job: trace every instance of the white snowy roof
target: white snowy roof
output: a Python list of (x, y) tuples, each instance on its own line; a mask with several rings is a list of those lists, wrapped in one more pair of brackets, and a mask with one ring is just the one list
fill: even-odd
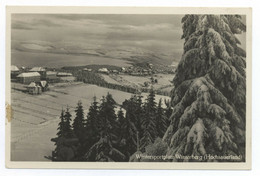
[(19, 68), (17, 66), (13, 65), (11, 65), (11, 71), (19, 71)]
[(46, 70), (42, 67), (33, 67), (30, 71), (33, 72), (44, 71)]
[(17, 76), (18, 77), (32, 77), (39, 76), (41, 75), (37, 72), (25, 72), (27, 73), (22, 73)]
[(71, 75), (73, 74), (64, 72), (60, 72), (56, 75), (61, 76), (73, 76)]
[(92, 69), (86, 68), (82, 69), (85, 71), (92, 71)]
[(43, 86), (41, 87), (45, 87), (47, 83), (47, 81), (40, 81), (40, 84)]
[(108, 69), (106, 68), (102, 68), (98, 70), (101, 72), (108, 72)]
[(36, 83), (35, 82), (31, 82), (27, 87), (36, 87)]

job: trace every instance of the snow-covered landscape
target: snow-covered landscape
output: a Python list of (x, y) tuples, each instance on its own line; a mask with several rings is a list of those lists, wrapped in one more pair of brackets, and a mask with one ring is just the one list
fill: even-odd
[[(11, 129), (11, 160), (16, 161), (49, 161), (43, 156), (49, 156), (55, 147), (53, 142), (50, 139), (56, 135), (59, 121), (59, 117), (62, 109), (69, 107), (70, 111), (73, 116), (75, 115), (75, 109), (78, 101), (81, 100), (84, 108), (88, 109), (95, 95), (99, 99), (108, 93), (108, 92), (112, 94), (116, 102), (120, 104), (126, 99), (130, 98), (132, 94), (116, 90), (99, 87), (95, 85), (90, 85), (76, 82), (74, 83), (58, 83), (52, 86), (49, 91), (37, 96), (28, 94), (14, 89), (16, 88), (25, 86), (18, 83), (12, 83), (11, 95), (13, 111), (13, 117)], [(155, 100), (158, 102), (160, 98), (169, 100), (169, 97), (157, 95)], [(147, 95), (147, 93), (143, 93), (144, 99)]]
[(248, 144), (246, 127), (248, 110), (247, 105), (247, 70), (246, 37), (247, 28), (246, 23), (246, 15), (214, 14), (166, 14), (162, 15), (154, 14), (117, 14), (112, 15), (98, 14), (23, 14), (19, 15), (15, 14), (12, 18), (11, 63), (11, 102), (13, 113), (10, 132), (11, 136), (11, 160), (16, 161), (117, 162), (244, 162), (249, 157), (246, 153)]

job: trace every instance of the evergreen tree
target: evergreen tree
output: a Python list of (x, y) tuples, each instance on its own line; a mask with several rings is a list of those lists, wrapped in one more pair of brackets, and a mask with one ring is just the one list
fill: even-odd
[(158, 105), (156, 113), (156, 129), (158, 136), (158, 137), (162, 138), (165, 133), (167, 128), (166, 123), (166, 118), (164, 113), (164, 109), (162, 107), (162, 101), (160, 98)]
[(116, 121), (117, 115), (116, 117), (115, 111), (116, 103), (111, 94), (108, 93), (107, 95), (102, 101), (99, 108), (100, 129), (100, 135), (103, 136), (109, 136), (109, 137), (113, 142), (113, 144), (116, 140), (115, 129), (116, 131)]
[(71, 125), (71, 115), (69, 111), (69, 108), (67, 107), (64, 117), (64, 137), (66, 138), (70, 138), (74, 137)]
[(59, 122), (57, 130), (58, 130), (57, 137), (60, 138), (58, 137), (63, 137), (64, 135), (64, 125), (65, 127), (64, 120), (64, 111), (63, 108), (60, 116), (60, 122)]
[(116, 122), (117, 117), (114, 110), (116, 106), (116, 103), (111, 94), (108, 93), (106, 97), (102, 99), (102, 101), (99, 108), (99, 113), (98, 117), (100, 122), (99, 125), (100, 126), (99, 131), (100, 137), (99, 141), (94, 144), (85, 155), (85, 159), (88, 161), (121, 161), (125, 160), (125, 156), (121, 152), (117, 150), (114, 146), (116, 146), (118, 142), (118, 137), (116, 133), (117, 121)]
[(64, 121), (64, 111), (63, 108), (60, 116), (60, 122), (59, 122), (57, 130), (58, 130), (57, 135), (57, 136), (54, 141), (54, 139), (51, 140), (56, 144), (54, 144), (56, 147), (54, 151), (52, 153), (52, 157), (51, 157), (53, 161), (57, 160), (57, 154), (59, 151), (60, 147), (58, 141), (58, 139), (62, 138), (63, 136), (64, 138), (64, 124), (65, 126)]
[(136, 96), (136, 100), (135, 107), (136, 118), (134, 122), (134, 123), (139, 135), (139, 137), (142, 136), (143, 131), (142, 130), (142, 126), (141, 122), (143, 118), (144, 114), (143, 104), (142, 100), (143, 96), (142, 98), (141, 94), (140, 94)]
[(55, 142), (56, 147), (55, 149), (52, 153), (52, 157), (47, 157), (47, 158), (52, 160), (53, 161), (71, 161), (75, 159), (75, 152), (76, 154), (75, 148), (78, 142), (78, 140), (75, 140), (71, 138), (72, 134), (71, 130), (68, 130), (68, 124), (66, 124), (66, 115), (69, 116), (68, 109), (64, 115), (64, 110), (62, 110), (60, 118), (61, 120), (58, 126), (58, 130), (57, 137), (50, 140), (53, 142)]
[(125, 140), (125, 148), (122, 150), (127, 157), (127, 161), (131, 154), (133, 154), (137, 149), (137, 133), (138, 131), (136, 127), (137, 121), (138, 117), (139, 119), (140, 114), (138, 114), (137, 109), (137, 100), (136, 96), (132, 96), (129, 100), (125, 100), (123, 103), (123, 106), (126, 111), (126, 115), (123, 126), (124, 131), (123, 136), (123, 137)]
[(76, 117), (74, 118), (73, 125), (72, 123), (74, 133), (79, 140), (81, 144), (82, 143), (84, 139), (84, 113), (82, 105), (82, 103), (83, 102), (79, 101), (76, 108), (75, 113), (76, 113)]
[(156, 109), (155, 94), (153, 88), (152, 88), (148, 96), (145, 104), (144, 105), (144, 115), (142, 121), (142, 125), (143, 133), (140, 143), (141, 141), (141, 145), (140, 148), (143, 152), (147, 145), (152, 144), (157, 136), (158, 136), (156, 129)]
[(120, 109), (117, 113), (117, 123), (116, 132), (118, 139), (118, 146), (121, 147), (124, 145), (125, 145), (125, 135), (126, 131), (124, 127), (126, 122), (126, 117), (125, 119), (124, 113), (121, 107)]
[(127, 142), (129, 136), (128, 131), (128, 123), (123, 111), (121, 107), (117, 114), (117, 129), (116, 131), (118, 139), (118, 144), (117, 142), (116, 148), (123, 153), (126, 157), (125, 156), (125, 161), (129, 160), (128, 159), (129, 153), (129, 147), (132, 148), (127, 144), (129, 144), (128, 141)]
[(90, 106), (85, 125), (85, 146), (85, 152), (93, 145), (100, 139), (99, 130), (99, 118), (98, 120), (99, 114), (99, 108), (97, 100), (96, 102), (96, 97), (94, 97), (91, 106)]
[(125, 159), (125, 155), (115, 148), (113, 146), (110, 139), (109, 140), (109, 136), (103, 136), (105, 137), (101, 137), (99, 141), (93, 145), (90, 149), (86, 154), (85, 157), (87, 161), (94, 161), (107, 162), (120, 161), (124, 161)]
[[(121, 107), (117, 114), (117, 119), (119, 126), (120, 127), (122, 123), (123, 125), (125, 120), (123, 109), (122, 111), (122, 109)], [(122, 128), (123, 127), (120, 128), (121, 130)], [(119, 133), (121, 131), (120, 129)]]
[(244, 161), (245, 151), (245, 118), (246, 108), (245, 104), (246, 96), (246, 76), (245, 69), (246, 65), (245, 58), (246, 54), (239, 46), (240, 43), (236, 35), (246, 30), (246, 26), (242, 23), (240, 15), (185, 15), (182, 20), (183, 25), (184, 51), (182, 58), (177, 68), (175, 77), (173, 81), (175, 87), (172, 93), (172, 100), (173, 112), (171, 116), (171, 123), (167, 131), (164, 136), (164, 141), (168, 143), (169, 147), (168, 155), (182, 154), (183, 155), (203, 155), (207, 154), (218, 155), (242, 155)]

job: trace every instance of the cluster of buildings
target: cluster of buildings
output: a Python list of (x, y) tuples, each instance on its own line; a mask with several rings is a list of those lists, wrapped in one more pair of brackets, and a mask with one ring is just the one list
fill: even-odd
[[(141, 68), (143, 67), (137, 67), (132, 66), (128, 67), (121, 67), (121, 69), (109, 69), (105, 67), (104, 68), (100, 68), (97, 70), (94, 71), (100, 73), (105, 74), (127, 74), (137, 76), (144, 76), (151, 75), (153, 74), (153, 70), (151, 68), (147, 69)], [(88, 68), (84, 68), (83, 71), (86, 72), (92, 72), (93, 70)]]
[(61, 72), (49, 71), (42, 67), (34, 67), (28, 70), (27, 70), (24, 68), (19, 69), (17, 66), (12, 65), (11, 68), (11, 80), (17, 82), (24, 84), (27, 84), (27, 89), (28, 93), (33, 94), (40, 94), (43, 92), (48, 90), (48, 83), (60, 82), (59, 81), (64, 77), (72, 77), (72, 74), (70, 73)]
[(123, 73), (135, 76), (146, 76), (151, 75), (155, 72), (151, 69), (153, 68), (148, 68), (148, 69), (140, 67), (137, 67), (131, 66), (129, 67), (123, 67), (121, 68), (122, 72)]
[[(114, 73), (112, 74), (117, 74), (120, 72), (117, 70), (110, 70), (104, 67), (105, 68), (100, 68), (96, 71), (103, 74), (107, 74)], [(92, 72), (93, 70), (89, 68), (84, 68), (83, 71), (88, 72)]]
[(122, 67), (119, 69), (109, 69), (105, 67), (93, 70), (89, 68), (83, 68), (82, 72), (96, 72), (104, 74), (126, 74), (136, 76), (149, 76), (157, 73), (174, 74), (176, 69), (176, 66), (174, 65), (154, 65), (150, 63), (146, 63), (142, 64), (133, 66), (126, 67)]
[(47, 91), (48, 89), (48, 85), (47, 81), (41, 81), (37, 82), (31, 82), (27, 87), (27, 89), (28, 93), (33, 95), (40, 94), (43, 92)]

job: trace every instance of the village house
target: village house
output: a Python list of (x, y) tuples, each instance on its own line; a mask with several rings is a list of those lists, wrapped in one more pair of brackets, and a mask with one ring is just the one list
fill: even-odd
[(121, 70), (122, 73), (126, 73), (127, 71), (128, 70), (124, 67), (122, 67)]
[(50, 83), (58, 82), (59, 80), (59, 78), (57, 76), (57, 72), (51, 71), (47, 71), (46, 74), (45, 80), (49, 82)]
[(62, 72), (58, 72), (57, 75), (57, 77), (71, 77), (73, 75), (70, 73)]
[(34, 67), (28, 71), (31, 72), (37, 72), (41, 75), (41, 79), (44, 79), (46, 76), (46, 69), (42, 67)]
[(77, 79), (70, 73), (64, 72), (58, 72), (57, 76), (59, 77), (60, 81), (65, 82), (73, 82)]
[(11, 79), (14, 79), (19, 75), (20, 71), (18, 67), (14, 65), (11, 65)]
[(35, 82), (31, 82), (27, 87), (27, 89), (28, 93), (33, 95), (40, 94), (42, 93), (42, 89), (41, 86), (37, 85)]
[(92, 70), (93, 69), (85, 68), (84, 67), (83, 71), (91, 72)]
[(41, 81), (40, 80), (39, 85), (41, 88), (42, 92), (44, 92), (48, 90), (48, 82), (46, 81)]
[(37, 72), (28, 72), (26, 73), (22, 73), (17, 76), (18, 81), (24, 84), (28, 84), (32, 82), (39, 82), (41, 79), (41, 75)]
[(151, 70), (153, 68), (153, 64), (149, 63), (148, 66)]
[(98, 71), (98, 72), (103, 73), (109, 74), (109, 72), (107, 68), (100, 68)]

